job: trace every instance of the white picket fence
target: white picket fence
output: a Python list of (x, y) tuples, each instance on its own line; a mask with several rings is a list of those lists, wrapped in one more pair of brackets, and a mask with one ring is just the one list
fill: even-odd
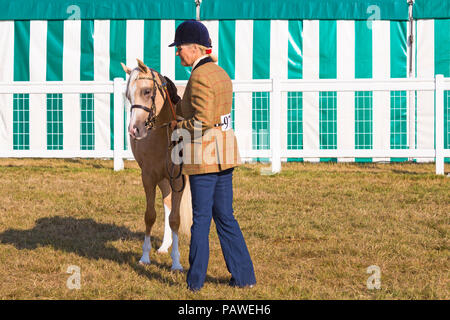
[[(270, 92), (270, 150), (240, 150), (240, 154), (243, 159), (260, 158), (270, 158), (273, 173), (280, 172), (282, 158), (379, 158), (396, 157), (419, 158), (435, 158), (436, 174), (444, 174), (444, 157), (450, 157), (450, 149), (444, 149), (444, 90), (450, 90), (450, 79), (438, 74), (434, 79), (389, 79), (381, 80), (369, 79), (347, 80), (285, 80), (275, 79), (263, 80), (233, 81), (233, 89), (235, 93), (252, 92)], [(282, 134), (282, 125), (281, 109), (283, 94), (287, 92), (321, 92), (324, 91), (346, 92), (363, 91), (433, 91), (435, 95), (435, 149), (352, 149), (348, 150), (338, 149), (313, 149), (289, 150), (281, 148)], [(103, 94), (114, 93), (114, 137), (124, 137), (124, 99), (125, 81), (117, 77), (114, 81), (52, 82), (24, 82), (0, 83), (0, 94), (26, 93), (31, 94), (59, 93), (72, 94), (82, 93)], [(124, 159), (134, 158), (130, 150), (124, 150), (124, 140), (119, 138), (114, 140), (114, 150), (0, 150), (0, 157), (17, 158), (114, 158), (114, 170), (122, 170), (124, 166)], [(176, 85), (182, 85), (187, 82), (176, 81)], [(409, 114), (415, 113), (410, 107)]]

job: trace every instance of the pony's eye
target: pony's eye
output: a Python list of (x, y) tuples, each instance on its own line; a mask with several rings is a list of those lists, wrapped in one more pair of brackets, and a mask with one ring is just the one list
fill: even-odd
[(144, 95), (149, 95), (151, 93), (150, 90), (144, 90)]

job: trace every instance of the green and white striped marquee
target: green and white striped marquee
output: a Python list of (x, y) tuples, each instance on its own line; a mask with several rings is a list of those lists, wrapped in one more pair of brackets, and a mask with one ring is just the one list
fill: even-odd
[[(376, 79), (418, 77), (433, 77), (438, 73), (450, 78), (450, 2), (415, 0), (413, 31), (408, 20), (408, 5), (406, 0), (378, 1), (331, 0), (325, 1), (265, 1), (224, 1), (202, 0), (200, 19), (208, 28), (219, 63), (234, 80), (269, 79)], [(176, 27), (184, 20), (197, 18), (194, 0), (148, 1), (55, 1), (6, 1), (0, 0), (1, 82), (24, 81), (103, 81), (125, 76), (119, 62), (124, 62), (131, 67), (136, 66), (136, 58), (140, 58), (148, 65), (174, 80), (187, 80), (191, 70), (180, 65), (174, 49), (167, 46), (173, 39)], [(408, 95), (406, 91), (366, 92), (289, 92), (282, 106), (282, 149), (396, 149), (409, 148)], [(113, 94), (81, 94), (76, 96), (68, 94), (22, 94), (0, 95), (0, 148), (15, 150), (99, 150), (112, 149), (114, 145), (113, 126)], [(234, 125), (241, 149), (270, 149), (270, 96), (269, 92), (235, 93), (233, 111)], [(416, 109), (415, 148), (434, 149), (434, 92), (418, 92), (413, 96)], [(445, 147), (450, 149), (450, 93), (446, 90), (444, 107)], [(408, 35), (415, 35), (412, 49), (408, 44)], [(411, 50), (413, 73), (408, 74)], [(350, 159), (357, 161), (371, 161), (371, 159)], [(286, 159), (296, 162), (303, 159)], [(404, 159), (381, 159), (395, 161)]]

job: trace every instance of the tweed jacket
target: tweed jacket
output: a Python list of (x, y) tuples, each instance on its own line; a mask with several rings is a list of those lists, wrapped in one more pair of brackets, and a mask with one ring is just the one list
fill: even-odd
[(202, 174), (222, 171), (236, 166), (241, 163), (236, 137), (231, 126), (231, 112), (233, 95), (231, 79), (222, 68), (209, 60), (201, 61), (193, 70), (181, 100), (177, 105), (177, 114), (184, 118), (177, 126), (183, 137), (183, 174), (188, 175)]

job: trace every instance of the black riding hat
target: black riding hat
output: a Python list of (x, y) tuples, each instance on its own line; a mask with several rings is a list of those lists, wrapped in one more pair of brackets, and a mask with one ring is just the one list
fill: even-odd
[(195, 20), (189, 20), (180, 24), (177, 28), (175, 34), (175, 39), (173, 43), (169, 45), (169, 47), (183, 45), (181, 44), (193, 43), (201, 45), (207, 48), (212, 48), (211, 41), (207, 28), (202, 23)]

